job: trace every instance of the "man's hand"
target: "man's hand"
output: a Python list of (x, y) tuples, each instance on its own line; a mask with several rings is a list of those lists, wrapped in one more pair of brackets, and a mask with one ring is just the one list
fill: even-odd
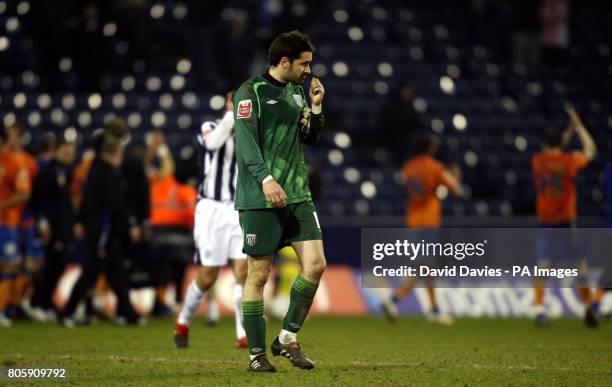
[(135, 243), (136, 242), (140, 241), (141, 237), (141, 231), (140, 227), (136, 226), (132, 227), (131, 227), (129, 231), (130, 236), (130, 240)]
[(452, 176), (460, 182), (461, 182), (462, 178), (462, 171), (460, 165), (456, 163), (452, 163), (448, 165), (448, 170)]
[(84, 238), (85, 234), (85, 230), (83, 224), (81, 223), (75, 223), (73, 227), (73, 233), (75, 237), (75, 238), (79, 240)]
[(225, 104), (225, 111), (229, 112), (233, 112), (234, 108), (233, 98), (233, 94), (232, 92), (228, 92), (225, 96), (226, 101)]
[(46, 219), (40, 219), (37, 224), (37, 229), (38, 233), (42, 240), (44, 244), (47, 244), (51, 238), (52, 234), (51, 233), (51, 229), (49, 223)]
[(310, 125), (311, 109), (307, 107), (303, 107), (305, 108), (302, 111), (302, 117), (300, 121), (299, 128), (300, 134), (304, 136), (308, 135), (310, 131)]
[(322, 102), (325, 91), (323, 86), (317, 77), (313, 77), (310, 84), (309, 95), (312, 105), (321, 106)]
[(267, 202), (269, 202), (273, 207), (280, 208), (284, 208), (286, 205), (286, 201), (287, 197), (282, 187), (274, 180), (270, 180), (263, 184), (262, 188)]

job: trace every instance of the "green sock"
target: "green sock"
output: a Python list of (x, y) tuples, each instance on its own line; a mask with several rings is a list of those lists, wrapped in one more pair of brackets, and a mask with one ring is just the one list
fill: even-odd
[(265, 352), (265, 332), (266, 334), (265, 321), (263, 314), (264, 308), (262, 299), (255, 301), (242, 301), (242, 307), (244, 328), (247, 336), (250, 355), (256, 355)]
[(284, 320), (283, 329), (292, 332), (297, 333), (301, 327), (309, 311), (316, 293), (318, 285), (310, 282), (300, 275), (294, 281), (290, 294), (290, 303), (287, 314)]

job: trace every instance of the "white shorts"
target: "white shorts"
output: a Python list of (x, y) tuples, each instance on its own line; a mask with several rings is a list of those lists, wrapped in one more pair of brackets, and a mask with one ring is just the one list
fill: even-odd
[(239, 222), (239, 217), (238, 213), (234, 208), (233, 202), (224, 203), (208, 199), (201, 199), (197, 204), (195, 212), (194, 238), (196, 250), (195, 262), (200, 265), (217, 267), (227, 265), (229, 259), (246, 259), (246, 254), (242, 253), (243, 245), (242, 231)]

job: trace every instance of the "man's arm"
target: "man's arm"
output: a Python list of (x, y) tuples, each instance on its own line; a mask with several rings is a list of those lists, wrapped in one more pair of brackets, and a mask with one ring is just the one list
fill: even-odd
[(324, 118), (321, 106), (313, 105), (312, 109), (309, 114), (309, 118), (305, 118), (310, 120), (308, 125), (309, 129), (306, 134), (302, 132), (301, 140), (305, 144), (311, 146), (317, 144), (320, 138), (324, 124)]
[(259, 113), (257, 97), (254, 92), (250, 87), (242, 86), (238, 91), (234, 99), (234, 110), (235, 122), (234, 129), (236, 133), (236, 157), (245, 163), (250, 174), (261, 184), (262, 190), (266, 199), (272, 206), (281, 208), (286, 206), (286, 195), (283, 189), (274, 179), (264, 161), (260, 144), (259, 122), (258, 119)]
[(5, 200), (0, 202), (0, 210), (3, 210), (10, 207), (26, 202), (30, 197), (30, 192), (28, 191), (18, 191)]
[(202, 125), (202, 135), (206, 149), (210, 151), (216, 150), (223, 146), (231, 134), (234, 124), (234, 119), (233, 112), (227, 111), (219, 123), (213, 130), (209, 122)]
[(449, 190), (453, 195), (457, 196), (461, 196), (461, 185), (459, 176), (456, 175), (456, 171), (452, 169), (444, 169), (442, 173), (441, 178), (443, 183)]
[(31, 193), (31, 189), (29, 181), (29, 175), (27, 169), (23, 168), (17, 172), (15, 179), (15, 185), (17, 189), (15, 193), (6, 199), (0, 202), (0, 211), (5, 209), (28, 201), (30, 197)]
[(302, 137), (302, 142), (307, 145), (314, 145), (319, 141), (324, 123), (324, 119), (322, 109), (322, 104), (325, 91), (323, 86), (317, 77), (313, 77), (310, 84), (309, 93), (310, 101), (311, 99), (312, 108), (310, 116), (310, 130)]
[(267, 167), (264, 161), (260, 144), (260, 140), (258, 116), (259, 112), (255, 93), (250, 87), (242, 86), (235, 95), (234, 102), (234, 110), (236, 141), (236, 156), (245, 163), (250, 174), (261, 184), (265, 178), (271, 175), (270, 171)]
[(169, 176), (174, 175), (175, 171), (175, 164), (170, 150), (166, 143), (164, 143), (159, 147), (157, 151), (157, 155), (160, 160), (160, 168), (158, 173), (157, 178), (163, 178)]
[(584, 125), (581, 119), (575, 110), (571, 108), (568, 112), (570, 119), (572, 125), (581, 143), (582, 147), (582, 152), (586, 158), (590, 161), (595, 157), (597, 152), (597, 148), (595, 143), (592, 137)]
[(38, 174), (33, 184), (30, 202), (35, 215), (38, 219), (44, 218), (48, 220), (51, 217), (49, 201), (49, 197), (54, 192), (56, 184), (56, 180), (51, 168), (52, 167), (47, 167)]
[(150, 192), (149, 181), (146, 174), (142, 159), (132, 154), (127, 154), (123, 162), (122, 169), (123, 178), (126, 182), (126, 202), (132, 216), (136, 217), (139, 224), (147, 221), (150, 213)]
[[(122, 184), (121, 178), (118, 171), (104, 171), (105, 173), (104, 179), (100, 180), (103, 184), (100, 188), (100, 201), (103, 205), (105, 209), (108, 209), (111, 215), (111, 224), (119, 227), (121, 231), (128, 229), (132, 234), (132, 230), (140, 228), (136, 216), (132, 215), (126, 203), (125, 192), (123, 189), (118, 189), (117, 185)], [(132, 237), (134, 242), (137, 238)]]

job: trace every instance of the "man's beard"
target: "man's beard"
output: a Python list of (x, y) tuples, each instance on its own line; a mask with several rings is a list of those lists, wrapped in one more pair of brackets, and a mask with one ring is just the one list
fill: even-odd
[(292, 80), (293, 83), (303, 85), (307, 75), (302, 75), (304, 76), (296, 76), (294, 80)]

